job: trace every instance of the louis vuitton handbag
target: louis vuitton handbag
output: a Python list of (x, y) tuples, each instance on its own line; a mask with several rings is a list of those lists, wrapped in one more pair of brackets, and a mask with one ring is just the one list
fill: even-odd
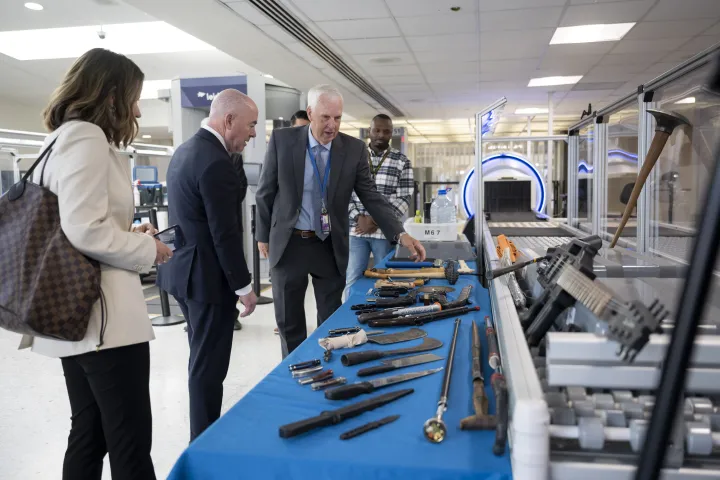
[(82, 340), (87, 330), (92, 307), (101, 296), (99, 263), (86, 257), (73, 247), (62, 231), (57, 196), (42, 185), (46, 161), (43, 167), (39, 186), (28, 180), (35, 169), (46, 156), (49, 160), (54, 140), (38, 158), (22, 179), (0, 198), (0, 327), (13, 332), (41, 337), (72, 341)]

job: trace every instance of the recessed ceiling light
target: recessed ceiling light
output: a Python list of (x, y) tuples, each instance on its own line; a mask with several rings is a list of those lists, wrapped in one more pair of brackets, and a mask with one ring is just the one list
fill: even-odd
[(548, 113), (548, 108), (528, 107), (526, 108), (520, 108), (515, 110), (514, 114), (524, 115), (543, 114)]
[(262, 74), (263, 77), (270, 78), (270, 79), (275, 78), (272, 75), (268, 74)]
[(534, 78), (528, 83), (528, 87), (537, 87), (548, 86), (565, 85), (574, 84), (578, 82), (584, 76), (557, 76)]
[(694, 104), (696, 101), (695, 97), (686, 97), (674, 103), (677, 104)]
[(102, 25), (102, 29), (106, 35), (105, 40), (99, 38), (97, 33), (101, 25), (0, 32), (0, 52), (19, 60), (30, 60), (76, 58), (92, 48), (101, 47), (124, 55), (216, 50), (214, 47), (164, 22), (141, 22), (124, 24)]
[(401, 61), (401, 58), (397, 57), (374, 57), (376, 58), (372, 58), (368, 61), (371, 63), (380, 64), (388, 64), (397, 63)]
[(143, 139), (148, 139), (152, 138), (152, 136), (148, 134), (145, 134), (143, 135), (142, 136)]
[(29, 2), (24, 4), (25, 8), (35, 11), (40, 11), (44, 9), (44, 8), (41, 4), (32, 2)]
[(618, 23), (616, 24), (605, 24), (585, 25), (557, 28), (550, 42), (551, 45), (558, 44), (565, 44), (588, 43), (610, 41), (617, 41), (623, 38), (627, 33), (636, 23)]

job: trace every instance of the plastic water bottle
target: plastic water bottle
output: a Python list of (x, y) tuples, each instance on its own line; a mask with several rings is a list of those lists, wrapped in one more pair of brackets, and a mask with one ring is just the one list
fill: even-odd
[(455, 223), (456, 219), (454, 206), (452, 201), (448, 198), (446, 190), (440, 188), (438, 195), (432, 203), (431, 208), (431, 221), (433, 224), (446, 223)]

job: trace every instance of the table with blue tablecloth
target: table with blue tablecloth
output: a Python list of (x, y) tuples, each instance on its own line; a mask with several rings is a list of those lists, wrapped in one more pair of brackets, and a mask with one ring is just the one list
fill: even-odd
[[(458, 338), (448, 408), (444, 416), (449, 431), (443, 443), (431, 444), (423, 435), (423, 423), (435, 414), (444, 372), (395, 385), (346, 401), (328, 401), (322, 391), (312, 391), (309, 385), (302, 386), (289, 374), (288, 365), (312, 359), (322, 359), (324, 350), (317, 343), (331, 329), (358, 325), (355, 314), (350, 308), (351, 304), (365, 303), (366, 293), (374, 285), (374, 280), (362, 279), (355, 284), (347, 301), (297, 349), (283, 361), (210, 428), (190, 445), (180, 458), (169, 476), (171, 480), (192, 479), (280, 479), (284, 480), (317, 479), (367, 480), (376, 479), (448, 480), (481, 479), (503, 480), (512, 478), (508, 450), (501, 458), (491, 454), (495, 431), (460, 431), (459, 419), (474, 413), (471, 398), (471, 324), (473, 320), (481, 327), (484, 357), (488, 353), (484, 331), (484, 315), (491, 315), (489, 294), (473, 275), (462, 275), (449, 296), (451, 301), (464, 285), (473, 285), (472, 301), (482, 309), (463, 316)], [(285, 439), (279, 437), (278, 426), (318, 415), (322, 411), (336, 409), (377, 395), (412, 387), (415, 392), (399, 400), (336, 425), (312, 431), (297, 437)], [(341, 366), (341, 353), (374, 349), (388, 350), (418, 345), (420, 340), (385, 346), (368, 343), (354, 349), (336, 351), (325, 367), (353, 382), (444, 366), (444, 360), (406, 368), (379, 376), (358, 378), (356, 371), (378, 363), (374, 362), (348, 367)], [(444, 346), (431, 352), (447, 358), (455, 320), (448, 318), (423, 325), (429, 337), (441, 340)], [(340, 433), (396, 413), (401, 417), (395, 422), (350, 440), (339, 440)], [(484, 372), (491, 413), (495, 412), (494, 400), (489, 382), (492, 371), (484, 358)], [(429, 285), (448, 285), (445, 280), (432, 280)], [(387, 334), (403, 329), (385, 328)]]

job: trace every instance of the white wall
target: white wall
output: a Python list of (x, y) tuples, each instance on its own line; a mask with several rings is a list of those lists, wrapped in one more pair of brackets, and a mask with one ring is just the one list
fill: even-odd
[(19, 130), (37, 132), (45, 132), (41, 115), (45, 105), (39, 105), (31, 106), (18, 104), (4, 99), (0, 99), (0, 128), (4, 129)]
[(141, 129), (142, 128), (164, 128), (169, 130), (169, 127), (171, 123), (171, 110), (170, 103), (166, 101), (155, 99), (150, 99), (148, 100), (141, 100), (139, 103), (142, 115), (138, 122)]

